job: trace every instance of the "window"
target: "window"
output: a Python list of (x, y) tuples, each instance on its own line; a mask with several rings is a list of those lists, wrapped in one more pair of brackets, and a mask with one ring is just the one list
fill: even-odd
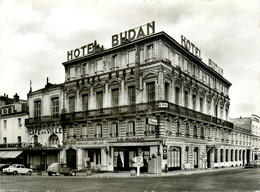
[(3, 139), (3, 143), (6, 144), (7, 142), (7, 138), (5, 136)]
[(35, 135), (33, 137), (33, 142), (34, 144), (38, 144), (38, 137), (39, 136)]
[(193, 94), (192, 99), (193, 110), (196, 110), (196, 107), (197, 97), (198, 96), (194, 95)]
[(233, 155), (233, 148), (231, 151), (231, 155), (230, 153), (231, 157), (231, 161), (234, 161), (233, 157), (234, 153)]
[(155, 125), (151, 124), (149, 124), (149, 118), (146, 118), (146, 128), (145, 135), (153, 135), (155, 132)]
[(204, 101), (202, 97), (200, 97), (200, 112), (203, 112), (204, 108)]
[(129, 104), (132, 105), (136, 103), (136, 99), (135, 86), (130, 86), (129, 85), (128, 90)]
[(204, 80), (204, 75), (202, 70), (200, 68), (199, 72), (199, 76), (200, 80)]
[(153, 82), (148, 83), (146, 84), (147, 90), (147, 98), (148, 102), (152, 102), (155, 101), (155, 83)]
[(82, 126), (81, 129), (81, 138), (87, 138), (88, 136), (88, 129), (86, 125), (84, 126)]
[(69, 70), (69, 77), (70, 79), (75, 78), (75, 68), (74, 67), (70, 67)]
[(34, 118), (39, 120), (41, 117), (41, 101), (39, 100), (37, 101), (35, 101), (34, 104)]
[(75, 97), (73, 96), (74, 97), (69, 97), (69, 113), (71, 113), (75, 112)]
[(49, 146), (51, 147), (60, 145), (59, 144), (59, 139), (57, 135), (54, 134), (50, 136), (49, 139)]
[(140, 63), (144, 63), (144, 49), (140, 49)]
[(111, 66), (111, 70), (115, 70), (119, 68), (119, 66), (118, 55), (115, 55), (111, 58), (113, 58), (112, 61)]
[(165, 83), (165, 100), (168, 101), (169, 101), (169, 83)]
[(178, 120), (176, 123), (176, 136), (179, 136), (180, 134), (180, 122)]
[(175, 53), (175, 64), (176, 66), (180, 66), (179, 59), (180, 59), (180, 55), (177, 53)]
[(84, 94), (83, 96), (82, 94), (82, 109), (83, 111), (87, 111), (88, 109), (88, 94)]
[(169, 168), (174, 169), (181, 169), (181, 148), (179, 147), (170, 147), (169, 150), (169, 157), (168, 164)]
[(3, 121), (4, 125), (4, 129), (7, 129), (7, 120), (5, 120)]
[(193, 137), (196, 138), (197, 138), (197, 127), (198, 126), (194, 125), (193, 130)]
[(96, 127), (96, 131), (94, 136), (97, 138), (101, 138), (102, 136), (102, 124), (97, 124)]
[(18, 127), (19, 129), (22, 125), (21, 120), (21, 118), (18, 118)]
[(186, 123), (185, 126), (185, 136), (188, 137), (190, 136), (189, 131), (189, 127), (190, 129), (189, 124), (190, 123)]
[(148, 60), (152, 58), (153, 58), (153, 45), (148, 45), (147, 48), (147, 58)]
[(122, 55), (121, 56), (121, 62), (122, 66), (126, 66), (126, 55), (124, 54)]
[(129, 61), (128, 59), (129, 62), (127, 63), (132, 64), (136, 63), (135, 62), (135, 50), (128, 52), (128, 57)]
[(118, 123), (117, 122), (113, 122), (111, 125), (111, 132), (110, 136), (113, 137), (118, 137)]
[(102, 72), (103, 66), (103, 60), (101, 59), (99, 60), (97, 60), (96, 63), (96, 72), (98, 73)]
[(189, 94), (186, 90), (184, 93), (184, 107), (188, 108), (186, 107), (188, 107), (189, 95)]
[(185, 148), (186, 156), (186, 163), (190, 162), (189, 161), (189, 147), (187, 147)]
[(179, 100), (180, 88), (176, 87), (175, 90), (175, 104), (179, 105)]
[(237, 161), (238, 152), (239, 151), (235, 150), (235, 161)]
[(117, 88), (118, 89), (113, 89), (111, 90), (112, 96), (111, 100), (112, 98), (112, 107), (114, 107), (118, 106), (119, 102), (119, 89)]
[(134, 121), (130, 121), (129, 123), (128, 121), (127, 127), (127, 131), (126, 135), (129, 136), (135, 136), (135, 122)]
[(59, 98), (52, 98), (51, 103), (52, 101), (52, 116), (54, 117), (58, 117), (59, 115)]
[(210, 114), (211, 110), (210, 112), (211, 108), (211, 103), (209, 99), (207, 102), (207, 113)]
[(97, 92), (96, 95), (96, 105), (97, 109), (99, 109), (103, 108), (103, 91), (99, 92)]
[(200, 128), (200, 133), (201, 139), (204, 139), (204, 127), (202, 125)]
[(21, 136), (18, 136), (17, 139), (17, 143), (21, 143)]
[(186, 59), (184, 59), (184, 66), (183, 67), (184, 71), (188, 71), (188, 60)]
[(163, 53), (164, 57), (165, 58), (169, 60), (170, 60), (170, 48), (166, 45), (164, 45), (164, 49)]

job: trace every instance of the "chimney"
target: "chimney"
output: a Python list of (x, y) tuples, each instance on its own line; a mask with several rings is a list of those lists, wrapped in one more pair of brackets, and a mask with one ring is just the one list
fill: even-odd
[(18, 97), (17, 92), (14, 96), (14, 102), (17, 103), (19, 102), (19, 95)]

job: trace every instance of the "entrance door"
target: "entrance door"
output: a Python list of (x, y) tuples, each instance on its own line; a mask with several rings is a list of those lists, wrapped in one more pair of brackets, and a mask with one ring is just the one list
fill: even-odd
[(169, 150), (169, 156), (168, 163), (169, 169), (168, 167), (169, 172), (171, 170), (181, 170), (181, 148), (179, 147), (170, 147)]
[(68, 167), (75, 168), (76, 168), (76, 150), (72, 149), (68, 149), (67, 151), (66, 149), (66, 155), (67, 163)]
[(247, 163), (251, 162), (250, 161), (250, 149), (247, 149)]

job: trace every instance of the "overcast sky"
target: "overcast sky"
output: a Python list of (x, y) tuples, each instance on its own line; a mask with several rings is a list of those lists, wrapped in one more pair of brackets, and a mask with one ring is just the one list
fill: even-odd
[(260, 115), (260, 16), (260, 0), (228, 0), (224, 1), (218, 0), (202, 0), (186, 1), (162, 0), (154, 1), (142, 0), (108, 1), (100, 0), (77, 0), (73, 1), (57, 0), (0, 0), (0, 95), (7, 94), (11, 98), (16, 92), (22, 99), (26, 99), (31, 79), (33, 91), (44, 87), (48, 76), (51, 83), (63, 83), (65, 79), (65, 73), (62, 62), (66, 61), (67, 51), (95, 41), (107, 48), (111, 48), (111, 39), (112, 35), (134, 28), (152, 21), (156, 23), (156, 32), (164, 31), (180, 43), (181, 34), (193, 42), (201, 51), (203, 61), (208, 64), (208, 57), (224, 69), (224, 77), (232, 83), (230, 90), (231, 108), (230, 117), (248, 116), (252, 114)]

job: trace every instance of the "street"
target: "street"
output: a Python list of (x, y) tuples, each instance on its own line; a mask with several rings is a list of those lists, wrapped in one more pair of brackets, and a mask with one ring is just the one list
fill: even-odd
[(235, 170), (223, 171), (219, 172), (188, 175), (184, 175), (168, 177), (161, 177), (117, 178), (89, 178), (85, 176), (68, 177), (62, 176), (37, 176), (15, 175), (0, 175), (0, 191), (67, 191), (87, 191), (91, 192), (96, 191), (149, 191), (222, 191), (229, 191), (231, 190), (236, 191), (241, 190), (246, 191), (251, 190), (255, 191), (260, 189), (260, 169), (237, 169)]

